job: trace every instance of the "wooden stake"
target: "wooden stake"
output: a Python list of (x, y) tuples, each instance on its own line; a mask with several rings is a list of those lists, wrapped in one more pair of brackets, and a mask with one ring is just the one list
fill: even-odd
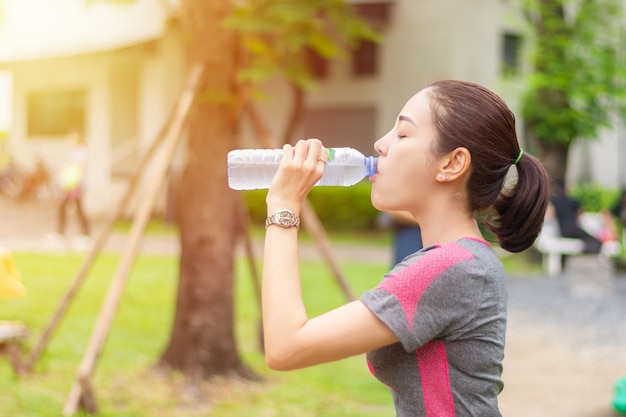
[(30, 355), (25, 367), (26, 372), (32, 371), (35, 363), (41, 355), (52, 336), (54, 331), (83, 283), (93, 263), (102, 250), (116, 221), (123, 215), (133, 196), (143, 174), (156, 151), (161, 145), (174, 114), (173, 109), (168, 118), (167, 122), (161, 129), (157, 137), (152, 143), (140, 162), (132, 177), (128, 187), (118, 206), (106, 221), (95, 241), (92, 247), (66, 293)]
[[(124, 252), (116, 273), (111, 283), (83, 359), (79, 367), (76, 381), (65, 404), (63, 411), (63, 416), (72, 416), (81, 405), (88, 413), (95, 413), (97, 409), (90, 380), (109, 331), (131, 268), (139, 251), (145, 232), (145, 228), (161, 191), (166, 178), (177, 143), (180, 137), (204, 70), (203, 65), (195, 65), (191, 71), (186, 85), (176, 107), (175, 115), (164, 140), (162, 152), (151, 175), (151, 180), (147, 187), (146, 197), (142, 199), (141, 204), (134, 218), (127, 248)], [(84, 408), (88, 403), (90, 409)]]
[(319, 219), (307, 198), (302, 205), (300, 215), (303, 221), (304, 226), (313, 237), (317, 247), (320, 253), (332, 271), (337, 282), (348, 301), (352, 301), (355, 300), (355, 296), (350, 289), (345, 278), (332, 254), (326, 233)]

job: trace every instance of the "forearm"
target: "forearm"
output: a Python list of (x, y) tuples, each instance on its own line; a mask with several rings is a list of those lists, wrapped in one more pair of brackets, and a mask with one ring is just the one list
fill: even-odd
[(289, 360), (289, 357), (296, 353), (298, 349), (296, 345), (297, 333), (308, 320), (301, 293), (300, 276), (298, 260), (298, 244), (297, 237), (298, 231), (295, 227), (289, 228), (284, 228), (277, 226), (270, 226), (266, 231), (263, 272), (262, 297), (263, 323), (265, 343), (266, 361), (270, 367), (275, 367), (271, 364), (282, 363)]
[(311, 353), (307, 349), (316, 344), (307, 340), (304, 328), (308, 321), (301, 293), (298, 251), (298, 236), (297, 221), (294, 216), (298, 216), (307, 194), (322, 176), (327, 156), (319, 140), (313, 139), (306, 141), (299, 141), (295, 146), (285, 145), (280, 166), (266, 195), (267, 212), (271, 222), (280, 222), (283, 226), (272, 224), (266, 229), (263, 275), (262, 296), (266, 362), (273, 369), (288, 369), (305, 364), (302, 358), (308, 358)]

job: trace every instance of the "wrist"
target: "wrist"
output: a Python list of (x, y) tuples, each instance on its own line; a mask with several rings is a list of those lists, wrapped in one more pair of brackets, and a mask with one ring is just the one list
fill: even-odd
[(284, 209), (279, 209), (272, 212), (268, 211), (268, 215), (265, 222), (265, 228), (267, 228), (274, 225), (283, 228), (294, 228), (299, 229), (300, 223), (300, 219), (298, 215), (294, 212), (292, 210), (283, 208)]

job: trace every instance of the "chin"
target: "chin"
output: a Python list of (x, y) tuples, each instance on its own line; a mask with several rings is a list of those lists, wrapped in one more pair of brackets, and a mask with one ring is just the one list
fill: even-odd
[(385, 206), (375, 194), (376, 193), (372, 193), (371, 196), (371, 202), (373, 207), (380, 211), (386, 211)]
[(370, 196), (371, 202), (373, 207), (377, 209), (377, 210), (381, 210), (381, 209), (377, 203), (377, 201), (374, 194), (372, 193)]
[(377, 181), (372, 184), (370, 195), (371, 203), (375, 209), (383, 211), (388, 210), (387, 203), (389, 199), (384, 196), (389, 196), (385, 188), (381, 186)]

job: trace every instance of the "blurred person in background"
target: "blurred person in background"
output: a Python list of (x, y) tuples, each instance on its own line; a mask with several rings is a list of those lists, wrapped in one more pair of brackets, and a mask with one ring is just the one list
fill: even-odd
[(89, 242), (90, 230), (90, 223), (84, 211), (82, 201), (84, 193), (84, 176), (86, 167), (87, 151), (81, 130), (75, 129), (69, 133), (68, 138), (71, 144), (71, 148), (67, 156), (67, 158), (57, 178), (57, 182), (61, 192), (61, 197), (58, 209), (57, 226), (56, 233), (51, 236), (53, 240), (63, 241), (66, 236), (67, 216), (70, 209), (74, 208), (78, 218), (81, 233), (76, 239), (78, 244), (82, 246)]
[(567, 238), (574, 238), (582, 240), (585, 253), (600, 253), (602, 246), (602, 241), (582, 228), (580, 222), (580, 217), (582, 213), (581, 203), (567, 195), (564, 179), (555, 179), (551, 184), (551, 190), (550, 203), (554, 210), (554, 214), (556, 218), (561, 236)]
[(389, 212), (392, 231), (393, 247), (393, 266), (401, 262), (406, 257), (422, 249), (423, 245), (421, 235), (421, 230), (419, 226), (415, 221), (411, 214), (406, 212)]

